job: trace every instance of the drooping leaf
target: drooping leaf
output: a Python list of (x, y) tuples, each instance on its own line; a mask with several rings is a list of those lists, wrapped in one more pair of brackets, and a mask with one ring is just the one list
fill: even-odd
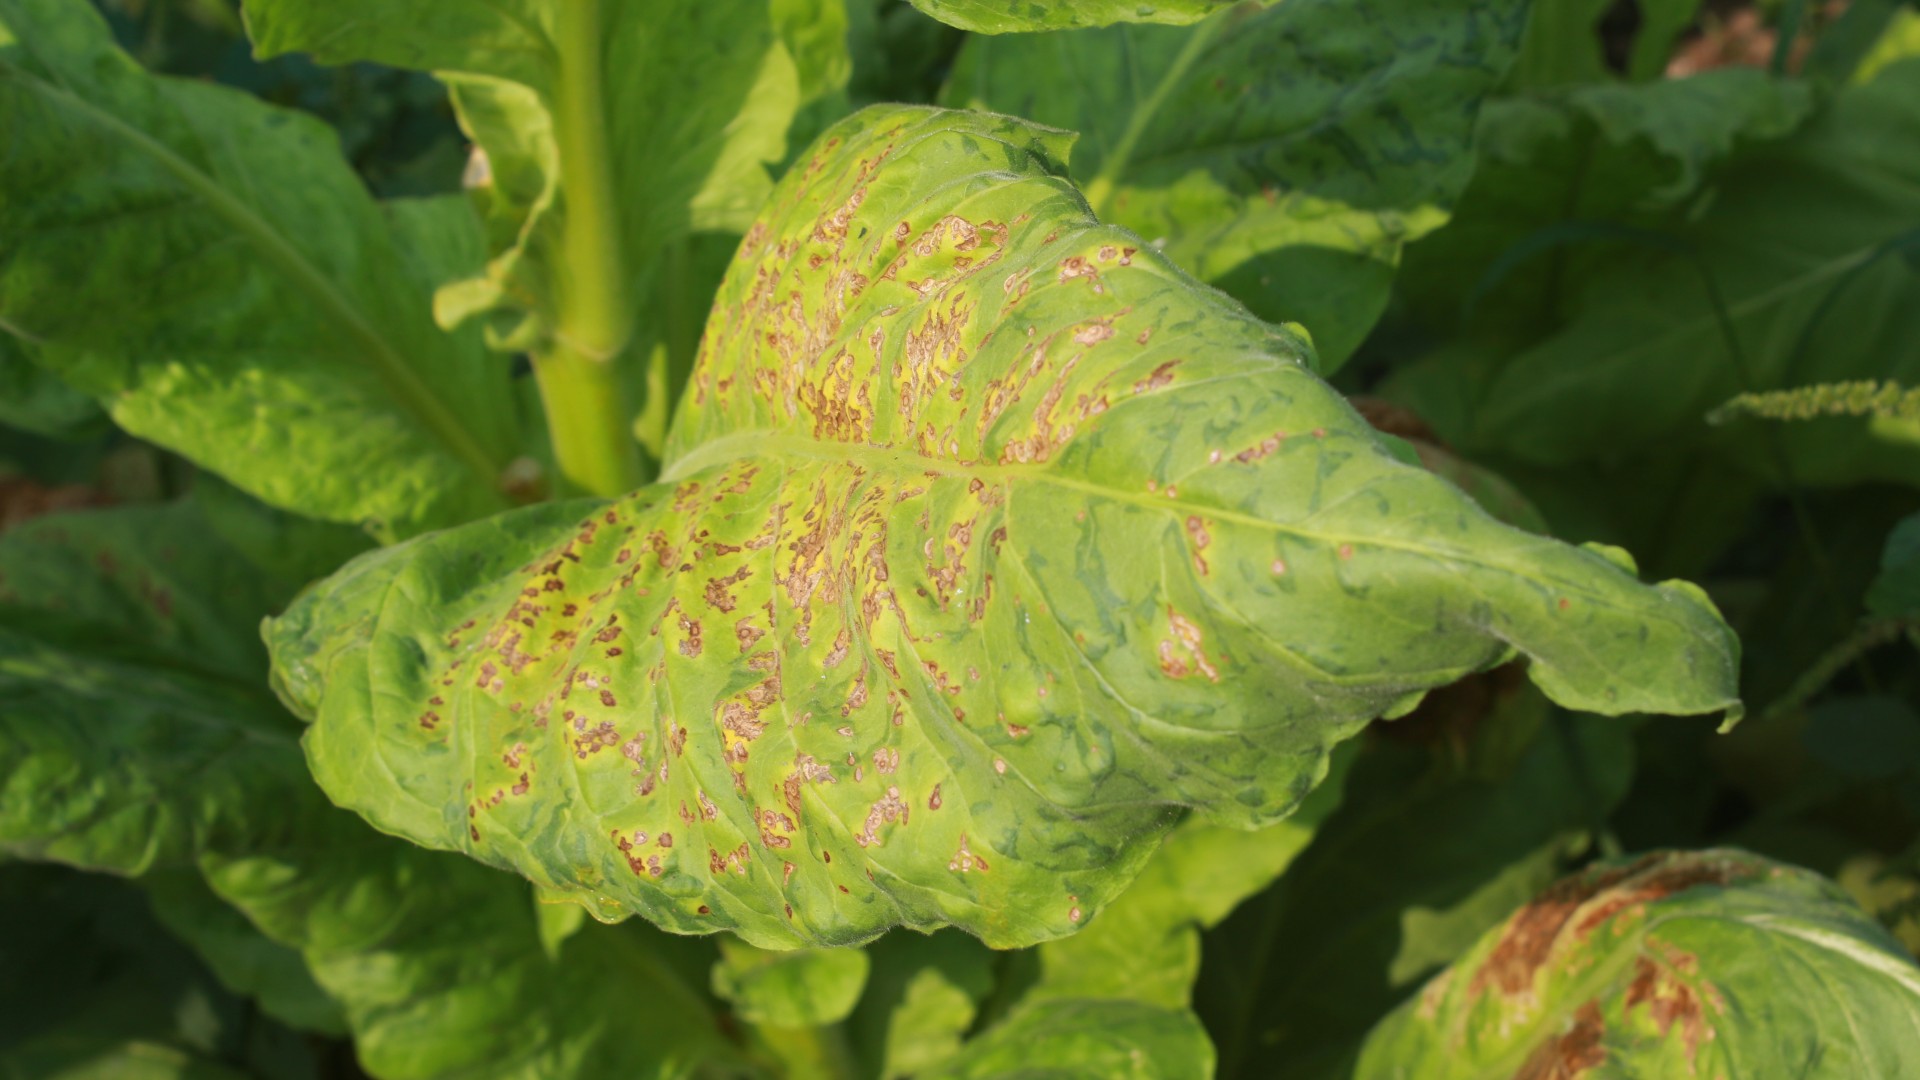
[(397, 237), (340, 156), (332, 132), (311, 119), (208, 84), (148, 76), (114, 46), (101, 17), (83, 0), (0, 3), (0, 120), (10, 133), (0, 220), (0, 323), (36, 342), (37, 359), (73, 386), (101, 398), (120, 427), (189, 457), (270, 503), (338, 521), (367, 522), (385, 536), (401, 536), (487, 514), (508, 504), (497, 489), (503, 449), (516, 445), (506, 367), (461, 348), (431, 322), (428, 284), (411, 278)]
[(1181, 24), (1195, 22), (1241, 0), (1054, 0), (912, 0), (915, 7), (941, 21), (974, 33), (991, 34), (1106, 26), (1117, 23), (1134, 22)]
[(1465, 766), (1455, 762), (1448, 738), (1419, 739), (1390, 725), (1379, 743), (1367, 746), (1348, 777), (1346, 799), (1280, 881), (1207, 934), (1195, 1004), (1220, 1050), (1220, 1075), (1227, 1080), (1265, 1076), (1270, 1061), (1281, 1060), (1300, 1078), (1340, 1077), (1368, 1028), (1430, 975), (1594, 847), (1598, 824), (1627, 791), (1633, 767), (1630, 734), (1611, 723), (1584, 717), (1564, 732), (1539, 723), (1537, 696), (1497, 684), (1483, 697), (1462, 693), (1447, 713), (1429, 716), (1425, 709), (1392, 725), (1427, 724), (1470, 733)]
[(1174, 829), (1125, 893), (1082, 932), (1038, 947), (1039, 975), (1022, 1000), (1028, 1002), (1065, 998), (1130, 1000), (1170, 1008), (1187, 1008), (1201, 964), (1201, 930), (1215, 926), (1242, 901), (1276, 880), (1315, 836), (1315, 831), (1340, 804), (1345, 773), (1356, 747), (1348, 743), (1335, 758), (1328, 777), (1287, 820), (1252, 832), (1189, 820)]
[[(1920, 156), (1908, 152), (1920, 115), (1920, 61), (1890, 66), (1871, 82), (1841, 91), (1830, 108), (1792, 137), (1755, 148), (1718, 173), (1713, 198), (1695, 220), (1669, 220), (1657, 234), (1619, 230), (1591, 237), (1599, 255), (1567, 279), (1565, 308), (1542, 333), (1507, 342), (1476, 342), (1400, 374), (1383, 392), (1412, 405), (1464, 451), (1549, 466), (1616, 457), (1630, 448), (1699, 447), (1709, 437), (1704, 416), (1738, 393), (1871, 379), (1920, 383), (1919, 277), (1901, 256), (1920, 213)], [(1712, 431), (1709, 446), (1752, 473), (1773, 477), (1783, 453), (1798, 484), (1831, 484), (1873, 479), (1910, 482), (1919, 473), (1912, 422), (1836, 418), (1783, 426), (1734, 423)], [(1471, 369), (1477, 381), (1458, 382)]]
[(958, 1056), (925, 1074), (928, 1080), (989, 1080), (1034, 1077), (1109, 1077), (1130, 1080), (1202, 1080), (1212, 1075), (1213, 1054), (1205, 1032), (1189, 1011), (1120, 1000), (1086, 1000), (1058, 999), (1023, 1008), (996, 1027), (969, 1042)]
[(960, 925), (1001, 946), (1068, 934), (1126, 883), (1182, 803), (1218, 823), (1250, 828), (1288, 815), (1324, 773), (1329, 747), (1415, 694), (1524, 652), (1532, 678), (1564, 705), (1601, 712), (1732, 708), (1733, 638), (1691, 585), (1642, 586), (1609, 559), (1497, 525), (1447, 483), (1399, 461), (1301, 361), (1301, 346), (1185, 277), (1122, 230), (1095, 225), (1057, 171), (1057, 132), (984, 114), (876, 106), (843, 123), (783, 183), (728, 274), (672, 437), (667, 481), (616, 501), (533, 508), (365, 556), (308, 594), (269, 629), (282, 696), (314, 724), (305, 745), (321, 786), (384, 830), (516, 869), (544, 886), (636, 912), (679, 932), (731, 929), (762, 947), (859, 942), (892, 925)]
[(327, 64), (365, 60), (434, 71), (449, 83), (463, 125), (486, 156), (477, 177), (488, 208), (492, 261), (485, 271), (440, 293), (439, 318), (451, 325), (485, 313), (496, 346), (532, 352), (543, 378), (571, 363), (559, 353), (570, 348), (613, 374), (600, 393), (616, 395), (621, 435), (643, 404), (656, 413), (642, 424), (657, 453), (667, 406), (684, 380), (708, 297), (686, 267), (695, 233), (741, 232), (771, 187), (767, 166), (784, 158), (786, 133), (801, 105), (847, 80), (846, 17), (841, 0), (749, 0), (621, 5), (565, 0), (517, 0), (478, 6), (459, 0), (391, 4), (380, 0), (247, 0), (249, 27), (260, 56), (307, 50)]
[(971, 38), (963, 50), (945, 94), (945, 103), (990, 109), (1081, 132), (1070, 174), (1083, 186), (1096, 213), (1143, 236), (1188, 271), (1227, 291), (1269, 321), (1298, 320), (1311, 333), (1323, 371), (1342, 364), (1382, 313), (1403, 246), (1443, 224), (1471, 169), (1471, 137), (1480, 101), (1497, 86), (1517, 45), (1527, 5), (1507, 1), (1468, 9), (1436, 0), (1289, 0), (1268, 10), (1240, 8), (1189, 29), (1119, 26), (1102, 30)]
[(1814, 1078), (1900, 1075), (1920, 1042), (1920, 968), (1836, 886), (1816, 874), (1731, 849), (1667, 853), (1601, 864), (1552, 886), (1480, 940), (1468, 954), (1372, 1032), (1354, 1075), (1358, 1080), (1501, 1076), (1685, 1076), (1790, 1074)]

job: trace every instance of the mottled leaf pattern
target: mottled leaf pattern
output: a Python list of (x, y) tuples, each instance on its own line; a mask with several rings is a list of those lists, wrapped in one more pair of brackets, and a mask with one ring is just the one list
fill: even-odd
[(1185, 277), (1123, 230), (1096, 225), (1059, 173), (1060, 135), (1007, 117), (878, 106), (841, 123), (784, 180), (729, 271), (669, 446), (668, 480), (618, 501), (534, 508), (368, 555), (312, 591), (268, 630), (283, 696), (314, 723), (306, 747), (322, 787), (387, 831), (515, 869), (608, 915), (630, 909), (678, 932), (732, 929), (762, 947), (856, 942), (894, 925), (960, 925), (999, 945), (1027, 944), (1076, 930), (1124, 885), (1182, 804), (1242, 828), (1289, 814), (1323, 774), (1328, 747), (1424, 690), (1524, 652), (1534, 680), (1565, 705), (1600, 712), (1731, 708), (1734, 640), (1698, 591), (1680, 583), (1647, 588), (1606, 558), (1499, 526), (1447, 483), (1395, 459), (1342, 400), (1303, 366), (1300, 344)]
[(1375, 1029), (1353, 1074), (1357, 1079), (1432, 1080), (1506, 1075), (1531, 1080), (1565, 1077), (1801, 1076), (1815, 1079), (1902, 1076), (1920, 1042), (1920, 967), (1836, 886), (1810, 872), (1730, 849), (1659, 854), (1598, 865), (1546, 889)]
[(1102, 30), (971, 38), (957, 61), (945, 103), (990, 109), (1081, 132), (1072, 170), (1098, 214), (1152, 241), (1183, 268), (1220, 287), (1270, 321), (1297, 320), (1310, 331), (1324, 371), (1344, 363), (1383, 312), (1402, 246), (1443, 224), (1471, 169), (1474, 120), (1515, 54), (1528, 6), (1515, 0), (1462, 7), (1448, 0), (1289, 0), (1266, 10), (1245, 6), (1190, 28), (1116, 26)]

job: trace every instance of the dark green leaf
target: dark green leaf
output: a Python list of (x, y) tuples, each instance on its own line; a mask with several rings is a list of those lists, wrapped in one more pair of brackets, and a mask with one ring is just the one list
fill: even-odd
[(1403, 245), (1442, 225), (1471, 168), (1470, 142), (1480, 101), (1499, 82), (1518, 40), (1526, 6), (1508, 1), (1465, 9), (1444, 0), (1289, 0), (1268, 10), (1236, 10), (1189, 29), (1118, 26), (1103, 30), (971, 39), (962, 52), (945, 95), (947, 103), (989, 109), (1080, 132), (1071, 169), (1098, 216), (1133, 230), (1197, 276), (1224, 289), (1269, 321), (1297, 320), (1311, 333), (1323, 371), (1343, 363), (1381, 314)]
[(199, 462), (268, 502), (334, 520), (365, 523), (398, 537), (505, 507), (497, 482), (515, 426), (504, 364), (490, 364), (432, 325), (427, 285), (412, 278), (389, 225), (341, 158), (332, 132), (311, 119), (208, 84), (150, 77), (112, 45), (105, 26), (84, 0), (0, 2), (0, 118), (10, 134), (4, 200), (0, 200), (0, 323), (36, 342), (38, 360), (77, 388), (101, 398), (121, 427)]
[(1913, 515), (1901, 520), (1888, 536), (1881, 559), (1879, 572), (1870, 585), (1866, 598), (1866, 605), (1873, 614), (1890, 618), (1920, 618), (1920, 515)]
[(1040, 0), (913, 0), (914, 6), (945, 23), (977, 33), (991, 34), (1104, 26), (1116, 23), (1135, 22), (1183, 24), (1195, 22), (1241, 0)]

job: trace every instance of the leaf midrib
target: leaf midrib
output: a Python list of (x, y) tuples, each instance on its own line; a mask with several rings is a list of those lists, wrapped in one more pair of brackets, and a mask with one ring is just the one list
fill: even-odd
[(499, 468), (498, 463), (385, 338), (337, 288), (269, 222), (172, 149), (69, 90), (15, 69), (16, 77), (46, 99), (101, 128), (152, 159), (201, 200), (208, 210), (242, 234), (297, 291), (306, 294), (325, 315), (338, 323), (356, 340), (401, 409), (410, 413), (460, 460), (478, 474), (491, 491)]
[(1175, 515), (1198, 511), (1220, 521), (1288, 535), (1332, 548), (1344, 543), (1401, 552), (1422, 558), (1460, 563), (1528, 581), (1559, 594), (1569, 592), (1591, 597), (1591, 591), (1574, 582), (1547, 579), (1529, 574), (1502, 560), (1482, 558), (1464, 550), (1441, 550), (1364, 534), (1323, 533), (1218, 506), (1162, 496), (1150, 497), (1068, 477), (1044, 466), (971, 463), (925, 457), (915, 452), (870, 445), (828, 442), (783, 432), (749, 429), (710, 439), (673, 461), (659, 479), (662, 485), (675, 483), (708, 468), (740, 460), (783, 455), (835, 462), (853, 462), (884, 472), (1047, 484), (1104, 499)]

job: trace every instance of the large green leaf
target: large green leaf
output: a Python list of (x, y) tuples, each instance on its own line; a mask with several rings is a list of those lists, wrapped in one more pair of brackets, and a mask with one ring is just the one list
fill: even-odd
[(1117, 23), (1134, 22), (1182, 24), (1194, 22), (1241, 0), (1022, 0), (912, 0), (915, 7), (941, 21), (976, 33), (993, 34), (1103, 26)]
[(1125, 884), (1183, 804), (1222, 824), (1248, 828), (1284, 818), (1322, 777), (1329, 747), (1423, 691), (1524, 653), (1533, 679), (1564, 705), (1609, 713), (1732, 709), (1735, 641), (1693, 586), (1642, 586), (1611, 559), (1499, 526), (1448, 483), (1400, 461), (1304, 363), (1301, 344), (1184, 276), (1126, 232), (1095, 224), (1059, 171), (1060, 134), (1002, 116), (878, 106), (842, 123), (784, 180), (729, 271), (671, 440), (667, 480), (616, 502), (541, 506), (370, 554), (314, 589), (268, 629), (283, 698), (314, 722), (305, 746), (323, 788), (386, 831), (514, 869), (609, 914), (632, 910), (682, 933), (730, 929), (766, 947), (858, 942), (892, 925), (961, 925), (997, 945), (1027, 944), (1076, 930)]
[(414, 278), (401, 240), (341, 157), (331, 130), (307, 117), (210, 84), (148, 76), (113, 45), (105, 23), (84, 0), (0, 2), (0, 123), (9, 132), (0, 195), (0, 323), (32, 342), (38, 361), (104, 402), (121, 427), (197, 461), (269, 502), (333, 520), (363, 522), (396, 537), (482, 515), (507, 505), (497, 483), (515, 428), (507, 372), (433, 326), (429, 283)]
[(946, 102), (1009, 113), (1080, 132), (1072, 170), (1098, 214), (1147, 238), (1185, 269), (1224, 289), (1269, 321), (1297, 320), (1311, 332), (1323, 370), (1347, 359), (1381, 314), (1403, 245), (1440, 226), (1471, 171), (1470, 144), (1480, 100), (1497, 86), (1517, 45), (1527, 6), (1514, 0), (1466, 9), (1444, 0), (1289, 0), (1268, 10), (1237, 9), (1189, 29), (1118, 26), (1101, 30), (969, 39), (948, 86)]
[[(1690, 219), (1669, 218), (1658, 235), (1605, 229), (1574, 237), (1601, 253), (1568, 277), (1564, 305), (1545, 333), (1502, 342), (1469, 341), (1399, 375), (1385, 392), (1411, 404), (1467, 453), (1497, 454), (1540, 465), (1616, 459), (1629, 450), (1709, 445), (1755, 473), (1774, 475), (1783, 449), (1797, 482), (1831, 484), (1876, 479), (1911, 481), (1920, 471), (1912, 422), (1827, 419), (1762, 429), (1760, 422), (1731, 423), (1709, 436), (1704, 417), (1737, 393), (1873, 378), (1920, 383), (1920, 274), (1899, 254), (1920, 215), (1920, 60), (1889, 66), (1864, 85), (1846, 87), (1823, 113), (1792, 137), (1752, 149), (1717, 174), (1713, 195)], [(1539, 279), (1552, 271), (1548, 263), (1523, 266), (1518, 272)]]
[(1547, 890), (1478, 942), (1464, 958), (1374, 1030), (1353, 1076), (1414, 1080), (1495, 1076), (1707, 1076), (1890, 1077), (1904, 1074), (1920, 1041), (1920, 968), (1836, 886), (1809, 872), (1734, 850), (1656, 854), (1598, 865)]
[[(462, 123), (486, 156), (480, 171), (494, 258), (484, 273), (441, 293), (437, 311), (446, 324), (487, 313), (496, 346), (533, 351), (555, 423), (581, 424), (611, 394), (621, 437), (645, 395), (653, 397), (642, 434), (657, 453), (669, 394), (685, 376), (708, 298), (688, 270), (693, 233), (742, 231), (772, 185), (766, 166), (784, 158), (786, 133), (800, 105), (847, 78), (842, 0), (734, 0), (616, 4), (592, 0), (512, 0), (478, 6), (465, 0), (423, 0), (398, 5), (380, 0), (247, 0), (248, 26), (261, 56), (306, 50), (327, 64), (366, 60), (437, 72), (450, 85)], [(597, 383), (596, 401), (562, 398), (574, 370)], [(560, 469), (590, 491), (601, 487), (574, 473), (563, 449)]]

